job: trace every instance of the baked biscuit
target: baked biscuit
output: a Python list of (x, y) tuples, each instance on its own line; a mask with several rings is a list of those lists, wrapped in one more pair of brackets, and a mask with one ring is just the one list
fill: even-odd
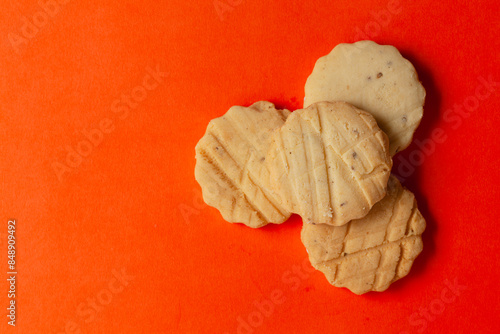
[(425, 91), (419, 80), (413, 65), (399, 53), (395, 47), (388, 45), (380, 45), (372, 41), (360, 41), (353, 44), (339, 44), (327, 55), (318, 59), (312, 73), (308, 78), (305, 87), (305, 93), (304, 108), (318, 101), (345, 101), (372, 114), (377, 121), (379, 126), (389, 137), (391, 156), (410, 145), (414, 133), (422, 118), (425, 95)]
[(323, 272), (330, 283), (338, 287), (345, 287), (357, 294), (361, 294), (371, 291), (384, 291), (395, 281), (407, 275), (415, 259), (423, 248), (421, 236), (426, 226), (425, 221), (418, 209), (414, 195), (400, 184), (396, 178), (391, 176), (388, 185), (387, 196), (373, 207), (367, 216), (340, 227), (321, 225), (304, 224), (301, 233), (301, 239), (307, 250), (311, 264), (317, 269)]
[(291, 212), (299, 214), (306, 223), (326, 224), (340, 226), (354, 219), (364, 217), (375, 203), (384, 198), (392, 162), (388, 149), (388, 138), (379, 128), (371, 115), (345, 102), (320, 102), (305, 109), (294, 111), (288, 118), (285, 124), (273, 133), (273, 139), (267, 156), (267, 160), (271, 173), (271, 183), (284, 208)]
[(290, 112), (286, 110), (277, 110), (272, 103), (262, 101), (256, 103), (249, 107), (234, 106), (223, 116), (210, 121), (205, 134), (195, 147), (196, 155), (195, 177), (202, 189), (204, 201), (209, 205), (218, 209), (226, 221), (242, 223), (255, 228), (263, 226), (269, 223), (282, 223), (290, 216), (290, 212), (284, 209), (269, 188), (269, 173), (265, 159), (271, 134), (273, 130), (283, 125)]

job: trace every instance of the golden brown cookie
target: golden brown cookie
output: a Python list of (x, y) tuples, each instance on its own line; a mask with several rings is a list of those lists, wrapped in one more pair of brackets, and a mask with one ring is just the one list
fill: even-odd
[(271, 172), (271, 183), (284, 208), (301, 216), (305, 222), (341, 226), (353, 219), (361, 218), (367, 214), (373, 205), (384, 197), (392, 163), (388, 149), (389, 145), (387, 137), (378, 127), (375, 120), (370, 114), (344, 102), (321, 102), (304, 109), (293, 112), (284, 125), (273, 133), (273, 139), (267, 157)]
[(339, 44), (326, 56), (319, 58), (305, 85), (305, 95), (304, 108), (318, 101), (346, 101), (372, 114), (380, 127), (389, 136), (391, 156), (406, 148), (411, 142), (413, 134), (418, 126), (423, 115), (423, 108), (425, 97), (425, 91), (419, 80), (414, 67), (407, 59), (403, 58), (395, 47), (388, 45), (380, 45), (372, 41), (360, 41), (352, 44)]
[(270, 136), (273, 130), (283, 125), (290, 112), (286, 110), (277, 110), (272, 103), (262, 101), (256, 103), (249, 107), (234, 106), (224, 116), (211, 120), (204, 135), (195, 147), (196, 155), (195, 178), (201, 186), (204, 200), (207, 204), (216, 208), (220, 211), (224, 219), (230, 222), (239, 222), (254, 228), (263, 226), (269, 223), (282, 223), (290, 216), (290, 212), (284, 209), (269, 188), (269, 173), (265, 159), (266, 154), (270, 141)]
[(338, 287), (345, 287), (357, 294), (361, 294), (371, 291), (384, 291), (395, 281), (407, 275), (415, 259), (423, 248), (421, 236), (426, 226), (425, 221), (417, 207), (417, 203), (413, 194), (401, 185), (395, 177), (391, 176), (388, 185), (387, 196), (373, 207), (367, 216), (340, 227), (321, 225), (304, 224), (301, 234), (301, 239), (308, 252), (311, 263), (315, 268), (323, 272), (330, 283)]

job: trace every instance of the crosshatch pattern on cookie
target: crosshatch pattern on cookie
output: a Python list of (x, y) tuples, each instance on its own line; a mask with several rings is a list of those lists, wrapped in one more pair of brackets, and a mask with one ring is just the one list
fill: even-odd
[(371, 115), (344, 102), (321, 102), (304, 109), (293, 112), (284, 125), (273, 134), (273, 141), (268, 154), (273, 188), (280, 196), (282, 204), (290, 211), (299, 214), (305, 222), (340, 226), (353, 219), (365, 216), (372, 206), (385, 196), (388, 178), (393, 164), (388, 152), (388, 138), (379, 128)]
[(269, 143), (271, 132), (283, 124), (290, 113), (288, 110), (277, 110), (272, 103), (260, 101), (247, 108), (237, 106), (231, 108), (224, 116), (214, 119), (209, 124), (205, 134), (196, 146), (196, 159), (195, 176), (202, 188), (203, 198), (207, 204), (216, 208), (220, 211), (224, 219), (230, 222), (240, 222), (252, 227), (260, 227), (270, 223), (283, 223), (291, 214), (283, 208), (276, 197), (269, 188), (269, 174), (265, 158)]
[(340, 227), (304, 224), (301, 234), (302, 240), (308, 252), (311, 263), (315, 268), (323, 272), (330, 283), (338, 287), (346, 287), (355, 293), (360, 294), (370, 291), (384, 291), (395, 281), (407, 275), (414, 260), (423, 249), (421, 235), (425, 229), (425, 221), (417, 207), (417, 203), (413, 194), (401, 186), (395, 177), (391, 176), (389, 183), (388, 194), (384, 199), (375, 205), (367, 216)]

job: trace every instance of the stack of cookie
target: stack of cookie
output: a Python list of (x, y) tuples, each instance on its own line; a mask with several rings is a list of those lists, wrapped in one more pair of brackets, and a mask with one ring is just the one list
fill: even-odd
[(362, 41), (352, 44), (340, 44), (328, 55), (319, 59), (306, 83), (304, 109), (293, 111), (276, 109), (272, 103), (261, 101), (249, 107), (234, 106), (223, 116), (212, 120), (196, 148), (195, 177), (201, 186), (205, 202), (219, 210), (225, 220), (244, 224), (256, 228), (272, 223), (279, 224), (285, 222), (293, 212), (303, 218), (301, 238), (307, 250), (312, 265), (323, 273), (332, 285), (347, 288), (356, 294), (387, 289), (391, 283), (408, 274), (414, 260), (422, 250), (421, 235), (425, 228), (425, 221), (417, 207), (414, 195), (391, 176), (392, 156), (409, 145), (422, 117), (425, 92), (411, 63), (400, 55), (396, 48), (367, 41)]

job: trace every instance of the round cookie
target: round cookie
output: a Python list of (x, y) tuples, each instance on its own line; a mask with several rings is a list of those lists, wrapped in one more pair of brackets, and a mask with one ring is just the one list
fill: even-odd
[(269, 188), (269, 173), (265, 159), (272, 131), (283, 125), (290, 112), (286, 110), (277, 110), (272, 103), (262, 101), (256, 103), (249, 107), (233, 106), (224, 116), (211, 120), (204, 135), (195, 147), (196, 155), (195, 177), (202, 189), (204, 201), (209, 205), (218, 209), (226, 221), (233, 222), (238, 222), (254, 228), (260, 227), (270, 223), (282, 223), (292, 214), (284, 209)]
[(423, 115), (423, 108), (425, 97), (425, 91), (419, 80), (414, 67), (407, 59), (403, 58), (395, 47), (388, 45), (380, 45), (372, 41), (361, 41), (351, 44), (339, 44), (327, 55), (318, 59), (312, 73), (308, 78), (305, 87), (305, 93), (304, 108), (318, 101), (346, 101), (372, 114), (380, 127), (389, 137), (391, 156), (408, 147)]
[(270, 167), (272, 188), (279, 197), (283, 207), (292, 212), (299, 214), (306, 223), (325, 224), (341, 226), (353, 219), (364, 217), (375, 203), (384, 198), (392, 162), (388, 149), (388, 140), (371, 115), (345, 102), (320, 102), (292, 113), (282, 127), (274, 132), (271, 145), (266, 159)]
[(371, 291), (384, 291), (395, 281), (407, 275), (415, 259), (423, 249), (421, 236), (427, 224), (418, 209), (414, 195), (400, 184), (396, 178), (391, 176), (388, 185), (387, 196), (374, 206), (367, 216), (340, 227), (321, 225), (304, 224), (301, 233), (301, 239), (307, 250), (311, 264), (317, 269), (323, 272), (330, 283), (338, 287), (345, 287), (357, 294), (361, 294)]

